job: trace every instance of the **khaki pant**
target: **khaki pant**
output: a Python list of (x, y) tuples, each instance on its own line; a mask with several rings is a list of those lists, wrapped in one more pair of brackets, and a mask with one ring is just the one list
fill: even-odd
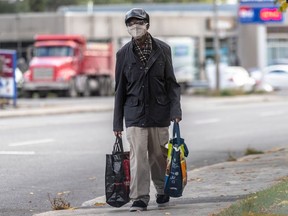
[(169, 127), (154, 127), (148, 128), (132, 127), (128, 127), (126, 132), (128, 141), (130, 145), (130, 169), (131, 173), (130, 192), (130, 197), (133, 201), (136, 200), (141, 200), (147, 204), (148, 204), (150, 198), (149, 194), (150, 190), (150, 174), (156, 190), (158, 194), (164, 194), (164, 182), (165, 178), (166, 162), (167, 150), (164, 145), (167, 144), (169, 137)]

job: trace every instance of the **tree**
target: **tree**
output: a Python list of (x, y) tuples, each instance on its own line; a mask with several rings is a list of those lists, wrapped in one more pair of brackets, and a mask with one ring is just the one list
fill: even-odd
[(15, 12), (14, 5), (13, 5), (9, 3), (4, 1), (0, 1), (0, 13), (13, 13)]
[(275, 4), (279, 4), (279, 11), (283, 12), (287, 12), (286, 11), (288, 7), (288, 5), (287, 0), (275, 0), (274, 2)]
[(47, 11), (55, 11), (59, 8), (57, 7), (68, 5), (76, 5), (83, 4), (81, 0), (80, 1), (78, 0), (60, 0), (62, 1), (58, 0), (46, 0), (45, 6)]
[(28, 0), (29, 6), (31, 11), (36, 12), (46, 11), (45, 10), (47, 2), (47, 0)]

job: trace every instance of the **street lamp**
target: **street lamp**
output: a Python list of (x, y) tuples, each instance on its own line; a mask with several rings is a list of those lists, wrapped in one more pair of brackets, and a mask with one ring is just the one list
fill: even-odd
[(219, 67), (220, 59), (220, 55), (219, 50), (220, 52), (219, 37), (218, 20), (218, 2), (217, 0), (213, 0), (213, 4), (214, 20), (214, 49), (215, 63), (216, 87), (216, 93), (219, 94), (220, 90), (220, 72)]
[[(221, 81), (220, 66), (219, 68), (220, 62), (220, 45), (219, 26), (218, 7), (219, 4), (221, 0), (213, 0), (213, 5), (214, 23), (214, 38), (213, 43), (214, 41), (215, 63), (215, 67), (216, 85), (216, 93), (219, 94), (221, 88), (221, 84), (220, 79)], [(236, 0), (226, 0), (225, 3), (228, 4), (237, 4), (238, 1)]]

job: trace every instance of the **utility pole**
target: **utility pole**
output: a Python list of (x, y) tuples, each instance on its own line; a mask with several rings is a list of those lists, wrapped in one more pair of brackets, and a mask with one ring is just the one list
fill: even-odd
[(94, 13), (93, 15), (94, 9), (94, 4), (92, 0), (89, 0), (87, 4), (87, 12), (89, 17), (90, 23), (89, 22), (90, 29), (89, 27), (90, 32), (89, 36), (89, 40), (92, 40), (94, 37)]
[(220, 72), (219, 68), (220, 58), (219, 50), (220, 52), (219, 37), (218, 20), (218, 2), (217, 0), (213, 0), (213, 4), (214, 20), (214, 46), (215, 60), (214, 58), (215, 64), (216, 88), (216, 92), (214, 93), (219, 94), (220, 92)]

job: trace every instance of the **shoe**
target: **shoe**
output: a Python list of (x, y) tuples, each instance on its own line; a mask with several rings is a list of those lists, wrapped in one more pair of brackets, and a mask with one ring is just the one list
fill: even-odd
[(156, 194), (156, 202), (158, 205), (158, 207), (164, 207), (169, 205), (169, 203), (170, 197), (168, 195), (164, 195)]
[(137, 200), (133, 202), (132, 206), (131, 206), (129, 211), (131, 212), (140, 211), (146, 211), (147, 209), (147, 205), (141, 200)]

